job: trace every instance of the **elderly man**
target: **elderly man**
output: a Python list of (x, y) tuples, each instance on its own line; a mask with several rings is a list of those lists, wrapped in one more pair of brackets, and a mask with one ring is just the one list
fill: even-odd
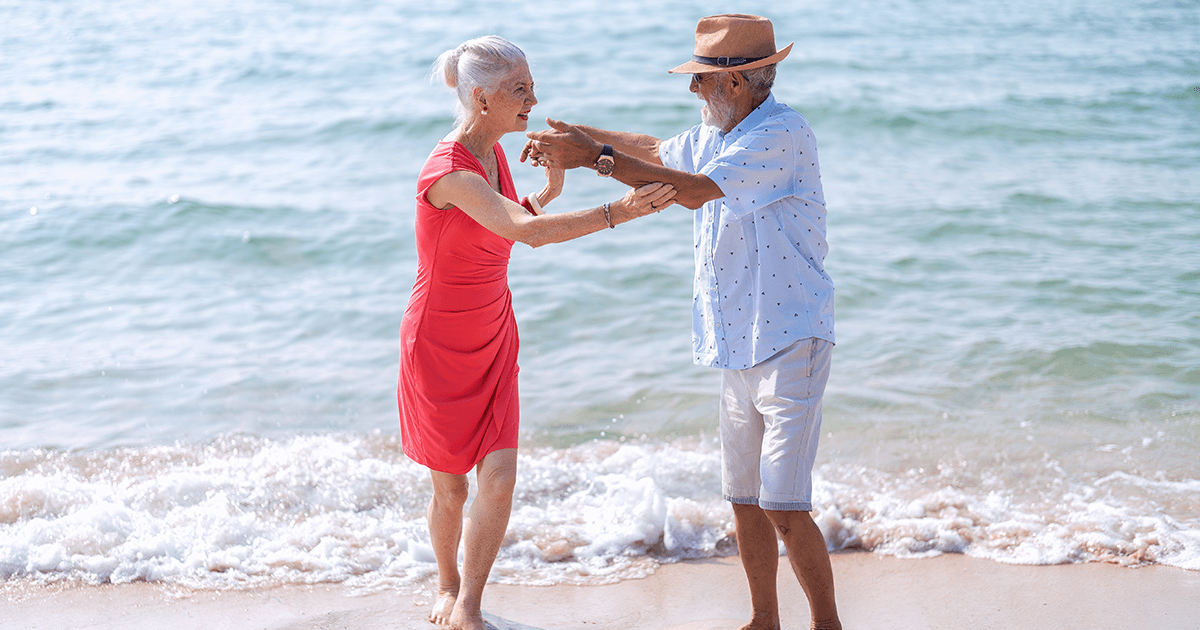
[(633, 187), (652, 182), (670, 182), (678, 192), (674, 201), (695, 211), (695, 268), (693, 319), (694, 361), (723, 371), (720, 411), (724, 497), (733, 504), (739, 552), (749, 583), (754, 614), (746, 629), (779, 628), (776, 580), (778, 561), (777, 532), (784, 542), (790, 563), (808, 599), (814, 628), (840, 628), (830, 562), (824, 538), (811, 517), (811, 478), (821, 421), (821, 402), (829, 371), (834, 334), (833, 285), (822, 264), (827, 252), (825, 211), (815, 140), (806, 118), (771, 95), (776, 65), (792, 48), (776, 50), (772, 22), (756, 15), (718, 15), (699, 20), (692, 60), (669, 71), (693, 75), (689, 89), (705, 102), (701, 124), (669, 140), (548, 121), (552, 130), (531, 133), (521, 159), (560, 168), (590, 167)]

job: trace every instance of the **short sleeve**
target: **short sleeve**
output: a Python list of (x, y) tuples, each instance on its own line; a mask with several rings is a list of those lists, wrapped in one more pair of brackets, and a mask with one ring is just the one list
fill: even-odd
[(427, 192), (432, 185), (442, 177), (452, 172), (459, 171), (467, 171), (477, 174), (486, 179), (486, 174), (481, 164), (469, 152), (465, 147), (456, 142), (440, 142), (431, 154), (424, 165), (418, 177), (417, 186), (417, 199), (428, 204)]
[(670, 169), (683, 171), (693, 174), (697, 173), (696, 156), (696, 151), (700, 138), (701, 127), (697, 126), (691, 129), (671, 138), (665, 140), (659, 145), (658, 156), (663, 165)]
[(725, 196), (725, 204), (734, 218), (744, 216), (779, 200), (796, 194), (806, 177), (805, 169), (801, 168), (799, 160), (803, 150), (795, 140), (797, 135), (783, 121), (774, 121), (751, 131), (726, 148), (700, 171), (718, 185)]

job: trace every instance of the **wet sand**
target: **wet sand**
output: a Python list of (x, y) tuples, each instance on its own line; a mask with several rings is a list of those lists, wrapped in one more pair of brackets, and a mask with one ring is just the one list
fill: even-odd
[[(1200, 572), (1157, 566), (1129, 568), (1103, 564), (1047, 566), (1015, 566), (953, 555), (927, 559), (899, 559), (863, 553), (841, 553), (833, 556), (841, 617), (846, 630), (1026, 630), (1043, 628), (1193, 630), (1200, 627)], [(432, 601), (430, 589), (360, 594), (340, 585), (295, 586), (239, 591), (191, 591), (177, 587), (144, 583), (96, 587), (37, 586), (11, 581), (0, 587), (0, 628), (7, 630), (80, 628), (107, 629), (148, 628), (171, 630), (368, 630), (401, 629), (435, 630), (424, 618)], [(667, 565), (646, 579), (599, 586), (526, 586), (490, 585), (484, 599), (484, 612), (501, 628), (521, 630), (734, 630), (748, 617), (749, 599), (737, 557)], [(785, 628), (807, 628), (807, 603), (785, 563), (781, 562), (781, 612)]]

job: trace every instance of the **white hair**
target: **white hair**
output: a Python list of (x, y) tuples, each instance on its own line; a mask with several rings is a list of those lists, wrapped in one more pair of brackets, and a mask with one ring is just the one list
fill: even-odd
[(756, 97), (765, 98), (772, 88), (776, 78), (776, 63), (742, 72), (748, 83), (751, 91)]
[(500, 82), (514, 67), (527, 62), (523, 50), (499, 36), (489, 35), (464, 42), (456, 48), (441, 53), (431, 68), (431, 81), (442, 81), (449, 87), (455, 90), (458, 98), (455, 108), (456, 124), (463, 124), (475, 107), (474, 93), (476, 88), (481, 88), (486, 92), (494, 92)]

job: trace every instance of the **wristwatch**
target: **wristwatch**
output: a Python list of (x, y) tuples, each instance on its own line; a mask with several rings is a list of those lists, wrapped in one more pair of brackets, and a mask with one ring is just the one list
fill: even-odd
[(599, 176), (604, 177), (610, 177), (613, 172), (615, 165), (613, 154), (613, 146), (604, 144), (601, 153), (594, 166)]

